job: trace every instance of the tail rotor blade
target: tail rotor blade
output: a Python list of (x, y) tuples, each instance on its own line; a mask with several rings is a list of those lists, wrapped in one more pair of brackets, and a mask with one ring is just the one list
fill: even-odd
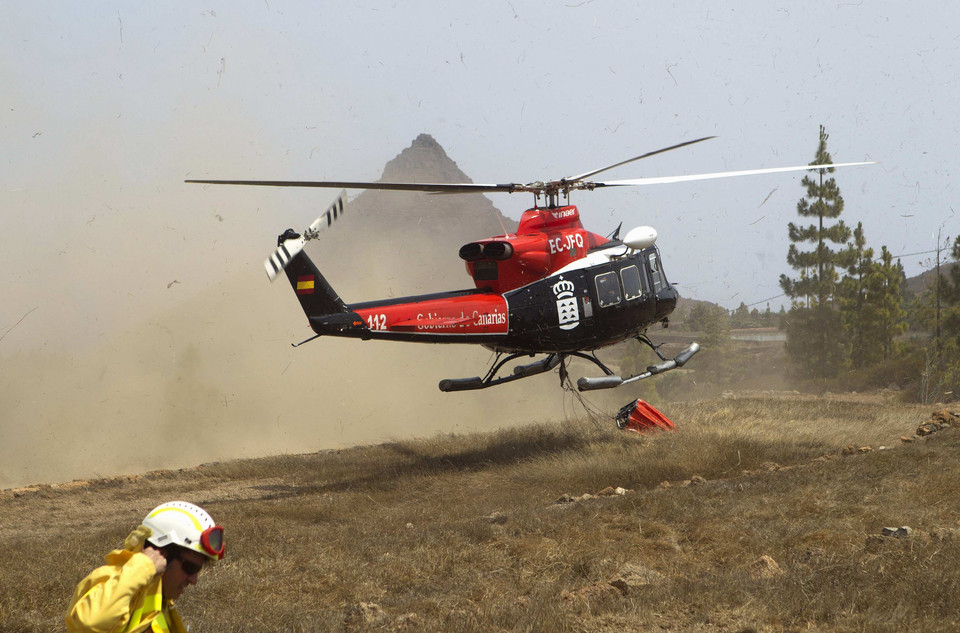
[(325, 212), (320, 215), (309, 227), (304, 233), (305, 239), (315, 239), (321, 229), (329, 226), (341, 216), (343, 215), (344, 209), (344, 201), (346, 197), (346, 190), (342, 190), (334, 201)]
[(347, 190), (342, 190), (334, 201), (304, 232), (302, 236), (291, 230), (280, 236), (278, 249), (263, 263), (270, 282), (274, 281), (296, 255), (302, 251), (307, 240), (316, 239), (319, 235), (320, 230), (331, 225), (336, 220), (343, 215)]
[(281, 243), (276, 250), (264, 263), (265, 270), (271, 282), (284, 270), (293, 258), (304, 248), (305, 238), (300, 235), (295, 238), (286, 240)]

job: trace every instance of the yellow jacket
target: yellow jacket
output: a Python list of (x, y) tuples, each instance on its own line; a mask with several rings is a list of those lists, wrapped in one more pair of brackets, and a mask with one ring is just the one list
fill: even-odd
[(157, 574), (153, 561), (143, 553), (125, 549), (111, 551), (106, 557), (106, 564), (96, 569), (77, 586), (65, 620), (69, 633), (140, 633), (148, 630), (165, 633), (187, 633), (171, 601), (165, 604), (162, 597), (161, 576)]

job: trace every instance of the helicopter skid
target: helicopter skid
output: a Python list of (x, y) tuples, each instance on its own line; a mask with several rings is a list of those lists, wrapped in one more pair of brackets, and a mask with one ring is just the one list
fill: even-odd
[(527, 354), (512, 354), (493, 366), (484, 378), (476, 377), (453, 379), (445, 379), (440, 381), (439, 386), (440, 390), (446, 392), (473, 390), (481, 389), (550, 371), (560, 363), (560, 356), (556, 354), (550, 354), (538, 361), (515, 367), (511, 375), (496, 378), (496, 373), (504, 364)]
[(693, 342), (673, 359), (665, 360), (658, 364), (649, 366), (646, 371), (626, 378), (614, 375), (610, 375), (599, 377), (582, 377), (577, 381), (578, 390), (583, 391), (612, 388), (638, 381), (682, 366), (700, 350), (700, 344)]

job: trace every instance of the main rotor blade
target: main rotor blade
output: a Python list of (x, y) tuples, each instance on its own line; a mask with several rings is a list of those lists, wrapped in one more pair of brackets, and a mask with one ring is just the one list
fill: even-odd
[(184, 181), (188, 183), (229, 185), (269, 186), (278, 187), (300, 187), (389, 190), (410, 191), (418, 191), (440, 193), (518, 192), (523, 190), (521, 185), (511, 184), (437, 183), (360, 182), (326, 181), (277, 181), (255, 180), (223, 180), (192, 179)]
[(567, 182), (576, 182), (622, 165), (645, 158), (676, 149), (711, 139), (716, 138), (716, 136), (709, 136), (685, 142), (650, 152), (598, 169), (573, 177), (562, 179)]
[(812, 165), (760, 169), (677, 176), (656, 177), (589, 183), (597, 187), (610, 186), (635, 186), (655, 184), (663, 184), (741, 176), (807, 170), (813, 170), (852, 166), (878, 164), (878, 161), (868, 161), (834, 164)]

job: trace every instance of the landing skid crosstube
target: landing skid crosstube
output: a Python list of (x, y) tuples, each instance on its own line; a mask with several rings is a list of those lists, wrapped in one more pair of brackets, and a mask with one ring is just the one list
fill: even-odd
[(439, 382), (440, 390), (446, 392), (473, 390), (482, 389), (550, 371), (561, 364), (561, 380), (566, 377), (565, 360), (570, 357), (582, 358), (595, 364), (604, 372), (604, 376), (595, 378), (583, 377), (578, 380), (578, 390), (583, 391), (611, 388), (630, 383), (682, 366), (701, 349), (698, 343), (693, 343), (672, 359), (666, 359), (651, 345), (664, 361), (656, 365), (649, 366), (645, 372), (624, 378), (616, 374), (595, 357), (578, 352), (548, 354), (542, 359), (528, 364), (516, 366), (511, 374), (497, 378), (497, 373), (505, 364), (530, 354), (511, 354), (501, 360), (499, 356), (485, 376), (455, 379), (445, 379)]

